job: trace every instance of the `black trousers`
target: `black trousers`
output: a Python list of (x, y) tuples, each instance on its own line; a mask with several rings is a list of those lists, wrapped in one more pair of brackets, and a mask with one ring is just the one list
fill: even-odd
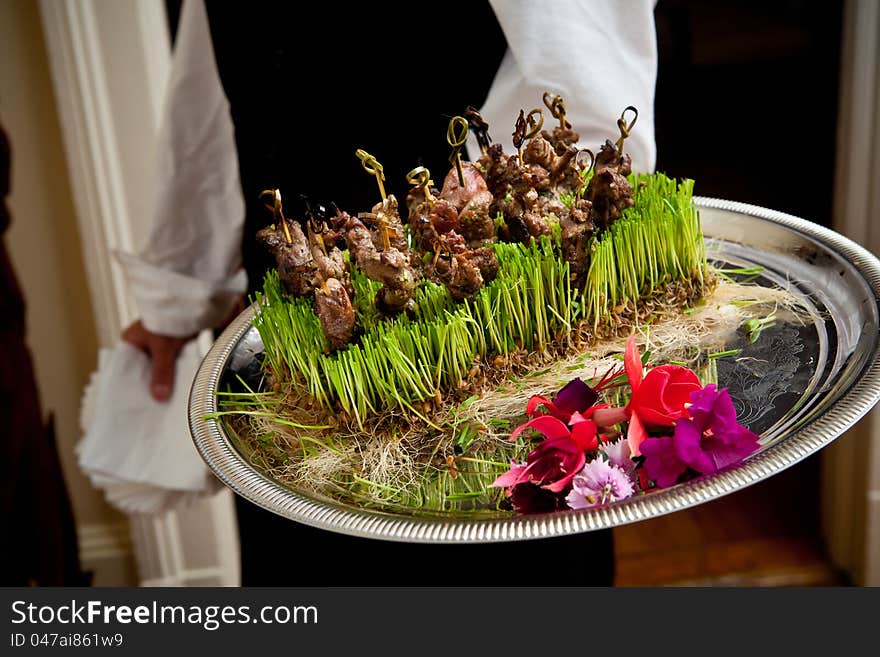
[(612, 531), (606, 530), (561, 537), (501, 543), (450, 545), (404, 543), (354, 537), (314, 528), (285, 519), (236, 496), (236, 504), (241, 541), (242, 581), (243, 586), (612, 586), (614, 578), (614, 559)]

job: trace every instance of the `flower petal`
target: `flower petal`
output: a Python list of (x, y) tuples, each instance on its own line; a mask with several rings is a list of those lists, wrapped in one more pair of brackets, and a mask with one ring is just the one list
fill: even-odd
[(700, 473), (709, 474), (715, 472), (716, 467), (710, 456), (703, 451), (703, 436), (701, 428), (695, 421), (682, 418), (676, 422), (675, 426), (673, 446), (678, 457), (686, 464)]
[(680, 460), (673, 446), (673, 438), (666, 436), (658, 438), (649, 438), (643, 442), (642, 449), (645, 456), (644, 470), (649, 478), (654, 480), (659, 487), (668, 487), (677, 483), (678, 477), (686, 471), (686, 464)]
[(515, 511), (522, 514), (549, 512), (565, 507), (564, 502), (556, 495), (533, 484), (525, 483), (517, 486), (512, 489), (510, 498)]
[(527, 468), (526, 464), (518, 464), (512, 460), (511, 467), (509, 471), (499, 476), (489, 487), (495, 487), (506, 488), (511, 487), (528, 480)]
[(629, 337), (627, 341), (624, 359), (624, 363), (626, 375), (634, 395), (641, 383), (643, 378), (643, 370), (641, 358), (636, 343), (634, 334)]
[(598, 399), (598, 394), (579, 378), (575, 378), (563, 387), (557, 394), (554, 399), (556, 406), (561, 410), (570, 414), (577, 412), (584, 412), (594, 404)]
[(643, 424), (636, 413), (632, 413), (629, 422), (627, 437), (628, 442), (632, 456), (637, 456), (641, 455), (640, 446), (648, 436)]
[(543, 435), (548, 439), (564, 437), (568, 437), (570, 433), (566, 424), (560, 420), (551, 416), (546, 415), (539, 416), (516, 428), (511, 435), (508, 441), (512, 441), (527, 428), (533, 428)]
[(588, 419), (574, 424), (571, 429), (571, 437), (581, 450), (586, 451), (591, 451), (598, 448), (597, 427), (594, 421)]
[[(554, 416), (559, 417), (560, 413), (559, 409), (556, 406), (549, 398), (539, 395), (534, 395), (528, 400), (526, 411), (526, 416), (531, 417), (541, 416), (545, 414), (537, 411), (537, 407), (544, 406), (549, 413)], [(568, 419), (565, 417), (560, 417), (560, 419), (564, 420)]]
[(597, 408), (592, 414), (592, 418), (598, 427), (604, 429), (610, 428), (622, 422), (626, 419), (626, 409), (622, 407), (617, 408)]

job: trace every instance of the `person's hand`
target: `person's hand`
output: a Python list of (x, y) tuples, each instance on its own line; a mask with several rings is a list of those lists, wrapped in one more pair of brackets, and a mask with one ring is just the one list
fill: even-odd
[(157, 401), (165, 401), (169, 399), (173, 390), (176, 358), (185, 344), (196, 336), (178, 337), (155, 334), (144, 327), (139, 319), (123, 331), (122, 338), (148, 355), (151, 360), (151, 373), (150, 392)]

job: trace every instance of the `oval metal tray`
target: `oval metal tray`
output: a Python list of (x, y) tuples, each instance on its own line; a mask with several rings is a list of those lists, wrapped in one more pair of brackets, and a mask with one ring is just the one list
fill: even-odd
[(729, 387), (742, 422), (761, 435), (762, 448), (739, 465), (725, 471), (598, 508), (533, 515), (501, 515), (490, 518), (453, 517), (383, 512), (311, 497), (281, 485), (254, 468), (239, 453), (219, 422), (203, 419), (217, 410), (217, 389), (232, 376), (260, 380), (261, 337), (251, 325), (253, 309), (246, 309), (221, 335), (203, 361), (191, 389), (189, 411), (190, 431), (199, 453), (221, 481), (248, 500), (292, 520), (321, 528), (358, 536), (410, 542), (467, 543), (532, 539), (602, 529), (651, 518), (703, 503), (752, 485), (794, 464), (834, 441), (880, 400), (880, 338), (878, 320), (880, 293), (880, 261), (862, 247), (834, 232), (807, 221), (765, 208), (715, 199), (697, 198), (710, 259), (738, 266), (763, 265), (763, 283), (784, 285), (815, 310), (817, 318), (810, 326), (779, 324), (765, 331), (757, 342), (728, 345), (743, 348), (740, 358), (718, 362), (719, 385)]

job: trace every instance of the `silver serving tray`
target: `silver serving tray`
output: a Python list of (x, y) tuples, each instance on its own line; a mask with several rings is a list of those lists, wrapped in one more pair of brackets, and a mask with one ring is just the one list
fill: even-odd
[(880, 400), (880, 335), (878, 325), (878, 301), (880, 297), (880, 261), (862, 247), (832, 231), (793, 216), (755, 206), (707, 198), (696, 198), (711, 259), (738, 266), (763, 265), (763, 282), (784, 285), (817, 311), (817, 319), (810, 326), (778, 325), (766, 331), (754, 345), (742, 339), (740, 358), (718, 360), (719, 385), (729, 387), (742, 422), (761, 435), (762, 448), (737, 466), (712, 475), (599, 508), (534, 515), (500, 515), (489, 519), (418, 514), (390, 513), (315, 498), (279, 484), (254, 468), (241, 456), (219, 422), (202, 419), (218, 410), (217, 389), (233, 376), (260, 381), (261, 337), (251, 325), (253, 308), (241, 313), (222, 334), (202, 362), (191, 389), (189, 411), (190, 430), (198, 451), (217, 477), (239, 495), (284, 517), (316, 527), (357, 536), (421, 543), (471, 543), (534, 539), (608, 528), (655, 517), (700, 504), (752, 485), (796, 463), (837, 439)]

